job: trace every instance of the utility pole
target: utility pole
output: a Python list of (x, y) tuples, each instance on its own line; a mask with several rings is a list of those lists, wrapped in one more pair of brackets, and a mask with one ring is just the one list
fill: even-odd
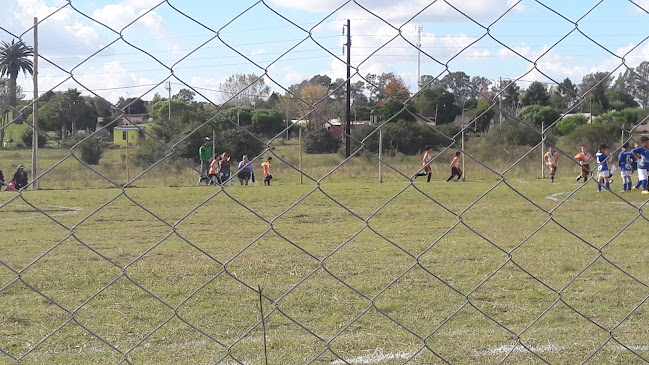
[(172, 118), (171, 117), (171, 81), (168, 81), (166, 86), (165, 87), (168, 91), (168, 119)]
[(38, 97), (38, 18), (34, 16), (34, 34), (33, 57), (33, 125), (32, 148), (32, 182), (33, 188), (37, 190), (40, 189), (39, 170), (38, 161), (39, 163), (38, 152)]
[(502, 118), (502, 91), (503, 93), (502, 86), (502, 77), (500, 77), (499, 80), (499, 89), (498, 87), (499, 93), (499, 124), (501, 127), (503, 119)]
[(346, 157), (349, 158), (351, 154), (351, 140), (350, 136), (351, 132), (351, 70), (351, 36), (350, 21), (348, 18), (347, 23), (347, 41), (346, 45), (347, 55), (347, 74), (346, 97), (346, 125), (345, 129)]
[(418, 49), (418, 58), (417, 79), (417, 91), (419, 91), (421, 86), (421, 49), (422, 45), (421, 40), (423, 27), (419, 24), (416, 28), (417, 32), (417, 43), (416, 45)]

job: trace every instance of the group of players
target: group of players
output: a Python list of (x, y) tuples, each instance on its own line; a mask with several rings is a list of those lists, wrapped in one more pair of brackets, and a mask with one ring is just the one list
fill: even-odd
[[(622, 193), (633, 190), (638, 190), (642, 185), (642, 194), (649, 194), (648, 186), (649, 152), (649, 137), (645, 136), (640, 138), (640, 143), (635, 143), (634, 149), (630, 149), (628, 142), (623, 145), (617, 159), (617, 165), (620, 169), (623, 184)], [(591, 174), (590, 162), (594, 160), (597, 164), (597, 192), (601, 191), (603, 185), (610, 190), (610, 185), (613, 181), (612, 177), (617, 168), (616, 164), (612, 163), (611, 152), (610, 147), (605, 144), (601, 144), (598, 151), (594, 157), (587, 151), (585, 146), (580, 146), (580, 152), (574, 157), (578, 162), (580, 166), (580, 173), (576, 178), (576, 182), (583, 178), (585, 183)], [(559, 157), (558, 153), (553, 147), (549, 147), (548, 151), (544, 154), (543, 159), (546, 165), (550, 170), (550, 181), (554, 183), (554, 178), (557, 168)], [(638, 182), (633, 187), (632, 178), (632, 172), (638, 170)]]

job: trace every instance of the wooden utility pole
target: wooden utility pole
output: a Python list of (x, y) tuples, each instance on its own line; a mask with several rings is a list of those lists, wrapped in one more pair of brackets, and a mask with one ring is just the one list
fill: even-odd
[(383, 148), (382, 144), (383, 134), (382, 127), (383, 126), (379, 127), (379, 148), (378, 152), (379, 160), (379, 171), (378, 169), (379, 175), (379, 183), (383, 183), (383, 178), (382, 167), (383, 161), (382, 163), (383, 154), (382, 152)]
[(33, 57), (33, 110), (32, 114), (33, 120), (32, 153), (32, 181), (33, 189), (40, 189), (39, 171), (38, 160), (39, 162), (38, 153), (38, 108), (38, 18), (34, 16), (34, 34)]
[(302, 129), (300, 124), (299, 129), (298, 135), (299, 141), (299, 160), (300, 180), (300, 184), (303, 184), (303, 167), (302, 150), (303, 146), (302, 145)]
[(345, 129), (346, 157), (349, 158), (351, 154), (351, 140), (350, 136), (351, 132), (351, 70), (351, 38), (350, 21), (348, 18), (347, 23), (347, 41), (346, 45), (347, 57), (347, 74), (346, 97), (346, 124)]
[(541, 178), (544, 179), (545, 177), (545, 162), (544, 158), (545, 144), (545, 138), (544, 123), (542, 120), (542, 132), (541, 151), (541, 159), (542, 163), (541, 170)]

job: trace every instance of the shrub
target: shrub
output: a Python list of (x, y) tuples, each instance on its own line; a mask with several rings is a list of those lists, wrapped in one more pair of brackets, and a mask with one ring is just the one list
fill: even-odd
[[(404, 121), (400, 121), (396, 123), (388, 123), (383, 126), (383, 149), (387, 152), (391, 151), (395, 153), (399, 152), (406, 155), (414, 155), (419, 153), (424, 150), (426, 145), (430, 145), (434, 148), (445, 147), (449, 145), (453, 142), (452, 138), (461, 130), (458, 126), (450, 124), (435, 127), (438, 131), (426, 125), (419, 123), (412, 123)], [(374, 132), (378, 126), (371, 126), (367, 125), (359, 128), (352, 132), (352, 136), (354, 140), (354, 149), (360, 148), (360, 144), (356, 141), (364, 141), (364, 145), (366, 150), (373, 153), (378, 153), (379, 131)]]
[(615, 146), (619, 144), (620, 129), (614, 125), (607, 123), (595, 123), (578, 126), (569, 137), (572, 142), (577, 146), (584, 145), (591, 149), (596, 148), (601, 144), (606, 144), (610, 146)]
[[(26, 147), (30, 148), (32, 147), (33, 137), (33, 131), (32, 129), (28, 129), (22, 134), (21, 139), (23, 143), (24, 143)], [(45, 145), (47, 141), (47, 137), (42, 133), (38, 133), (38, 146), (41, 147)]]
[[(536, 146), (541, 140), (541, 134), (535, 131), (524, 123), (513, 121), (504, 122), (499, 128), (494, 127), (484, 138), (487, 144), (488, 145), (493, 147), (501, 145), (506, 146), (510, 146), (514, 145), (519, 146)], [(546, 142), (550, 144), (555, 144), (551, 135), (546, 135)]]
[[(244, 155), (248, 155), (251, 160), (262, 153), (265, 147), (263, 143), (246, 132), (238, 129), (231, 129), (218, 134), (214, 144), (217, 153), (226, 152), (235, 159), (239, 159)], [(201, 145), (196, 145), (194, 150), (194, 154), (198, 159), (198, 149)]]
[[(136, 150), (133, 157), (136, 165), (143, 167), (147, 167), (155, 163), (171, 152), (168, 148), (166, 148), (161, 144), (151, 138), (146, 138), (142, 143)], [(173, 156), (169, 158), (173, 160)]]
[(571, 115), (573, 116), (568, 116), (564, 118), (557, 123), (557, 128), (563, 135), (567, 135), (573, 133), (578, 126), (586, 124), (589, 119), (582, 115)]
[(80, 150), (80, 156), (81, 160), (88, 164), (93, 165), (98, 165), (101, 157), (106, 147), (104, 142), (100, 138), (94, 137), (90, 137), (79, 145), (77, 148)]
[(303, 143), (303, 148), (306, 153), (311, 154), (325, 154), (336, 153), (342, 145), (342, 139), (334, 132), (323, 128), (309, 131)]

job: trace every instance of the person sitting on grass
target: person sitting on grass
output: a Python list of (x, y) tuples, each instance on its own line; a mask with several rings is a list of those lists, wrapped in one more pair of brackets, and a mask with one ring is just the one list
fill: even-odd
[(12, 181), (14, 182), (14, 188), (17, 190), (26, 189), (26, 188), (28, 184), (28, 178), (23, 166), (19, 165), (16, 172), (13, 177)]
[(266, 162), (263, 162), (261, 165), (264, 175), (264, 185), (271, 186), (270, 182), (273, 177), (270, 173), (271, 164), (272, 160), (272, 157), (268, 157)]
[(432, 161), (432, 148), (429, 144), (425, 148), (425, 152), (422, 159), (423, 172), (415, 174), (415, 178), (421, 176), (426, 176), (427, 174), (427, 182), (431, 182), (432, 173), (431, 169), (430, 164)]
[(247, 155), (243, 155), (242, 160), (238, 165), (238, 171), (237, 176), (241, 185), (246, 186), (251, 178), (253, 172), (251, 163), (250, 163)]

